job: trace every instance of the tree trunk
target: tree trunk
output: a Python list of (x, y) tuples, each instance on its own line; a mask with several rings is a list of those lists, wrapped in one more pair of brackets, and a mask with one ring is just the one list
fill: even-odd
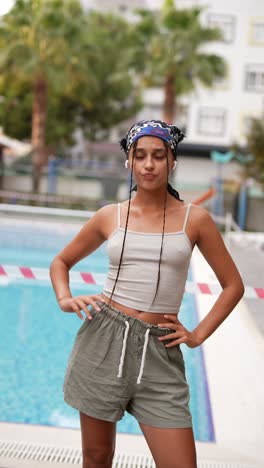
[(38, 192), (40, 183), (42, 167), (46, 164), (45, 147), (46, 120), (47, 118), (47, 83), (45, 79), (39, 76), (34, 83), (33, 94), (32, 124), (32, 145), (33, 149), (32, 162), (32, 192)]
[(163, 115), (163, 120), (168, 123), (173, 123), (175, 118), (176, 107), (175, 100), (175, 87), (174, 85), (175, 79), (174, 75), (169, 75), (165, 78), (164, 93)]

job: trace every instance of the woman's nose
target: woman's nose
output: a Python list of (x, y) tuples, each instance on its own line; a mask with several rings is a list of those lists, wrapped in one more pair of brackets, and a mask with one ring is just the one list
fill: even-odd
[(147, 156), (145, 160), (145, 167), (149, 168), (153, 167), (153, 158), (151, 156)]

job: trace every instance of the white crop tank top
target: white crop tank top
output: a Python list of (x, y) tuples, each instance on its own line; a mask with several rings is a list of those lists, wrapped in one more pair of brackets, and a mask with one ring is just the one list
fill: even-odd
[[(152, 304), (156, 289), (158, 274), (158, 267), (162, 233), (149, 233), (127, 230), (122, 262), (118, 279), (113, 296), (113, 300), (128, 307), (141, 311), (153, 313), (178, 313), (184, 292), (192, 251), (192, 246), (190, 240), (185, 231), (191, 206), (190, 202), (187, 207), (182, 230), (170, 233), (164, 233), (163, 246), (160, 269), (160, 282), (155, 300)], [(102, 293), (110, 299), (118, 269), (125, 229), (120, 226), (120, 203), (118, 203), (118, 223), (117, 227), (108, 239), (106, 248), (109, 259), (109, 269)]]

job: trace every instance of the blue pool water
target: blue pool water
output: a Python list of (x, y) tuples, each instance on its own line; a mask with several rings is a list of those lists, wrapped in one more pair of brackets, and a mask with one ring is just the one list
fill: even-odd
[[(0, 282), (0, 325), (1, 329), (0, 352), (0, 421), (69, 427), (74, 428), (79, 427), (79, 413), (64, 403), (62, 389), (65, 369), (77, 330), (81, 323), (79, 318), (73, 314), (64, 314), (59, 310), (50, 283), (33, 280), (13, 280)], [(3, 223), (0, 234), (0, 265), (15, 265), (33, 267), (48, 267), (53, 257), (77, 232), (76, 226), (61, 224), (37, 222), (31, 223), (24, 221), (17, 223), (10, 220)], [(191, 395), (190, 406), (193, 417), (195, 438), (201, 441), (214, 441), (214, 432), (202, 348), (190, 349), (186, 346), (181, 345), (186, 364), (187, 379), (189, 383)], [(75, 266), (75, 270), (102, 273), (106, 272), (108, 263), (105, 248), (107, 244), (103, 244), (97, 251)], [(185, 293), (179, 317), (187, 328), (192, 329), (197, 322), (195, 296)], [(135, 418), (126, 413), (124, 418), (118, 424), (117, 428), (119, 432), (139, 434), (141, 431)], [(102, 286), (84, 284), (72, 287), (73, 293), (78, 294), (101, 292)], [(190, 270), (188, 279), (192, 279)]]

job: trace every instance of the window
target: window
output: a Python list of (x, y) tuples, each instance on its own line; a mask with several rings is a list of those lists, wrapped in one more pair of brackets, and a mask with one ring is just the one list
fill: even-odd
[(223, 39), (225, 42), (229, 43), (234, 41), (235, 37), (235, 17), (231, 15), (217, 14), (209, 14), (208, 17), (208, 26), (211, 27), (215, 27), (220, 29), (222, 33)]
[(201, 108), (199, 112), (198, 119), (198, 133), (205, 135), (219, 136), (223, 136), (225, 130), (226, 112), (224, 109), (210, 108)]
[(253, 44), (256, 45), (263, 45), (264, 43), (264, 19), (260, 19), (256, 18), (257, 19), (253, 19), (251, 23), (250, 34), (250, 38)]
[(264, 92), (264, 64), (254, 64), (256, 65), (251, 64), (253, 65), (249, 65), (246, 67), (245, 80), (245, 88), (247, 91), (260, 92)]

